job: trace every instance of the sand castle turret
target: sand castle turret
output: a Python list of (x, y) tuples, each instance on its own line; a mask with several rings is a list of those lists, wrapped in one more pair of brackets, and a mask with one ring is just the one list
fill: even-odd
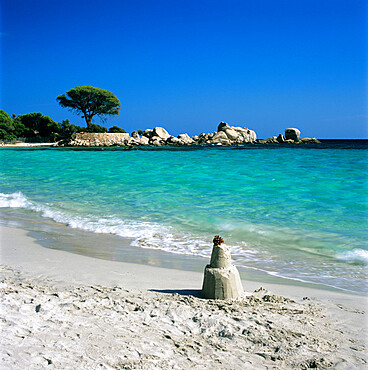
[(219, 235), (215, 235), (213, 242), (214, 244), (211, 256), (210, 264), (206, 266), (204, 273), (204, 278), (202, 290), (202, 296), (211, 299), (227, 299), (240, 297), (244, 293), (238, 270), (231, 262), (231, 255), (228, 247), (224, 245), (220, 246), (224, 241)]

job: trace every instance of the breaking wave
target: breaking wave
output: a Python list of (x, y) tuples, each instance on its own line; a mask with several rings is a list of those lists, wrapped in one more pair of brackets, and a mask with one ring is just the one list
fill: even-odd
[(337, 255), (337, 259), (341, 261), (346, 262), (353, 264), (360, 265), (368, 265), (368, 250), (360, 249), (352, 249), (354, 250), (344, 252)]
[(123, 220), (119, 218), (110, 216), (105, 217), (72, 215), (66, 212), (58, 210), (49, 205), (43, 205), (32, 202), (20, 192), (9, 194), (0, 193), (0, 208), (22, 208), (37, 212), (43, 217), (51, 219), (56, 222), (64, 224), (71, 228), (104, 234), (111, 234), (126, 238), (132, 238), (131, 245), (137, 247), (155, 249), (160, 249), (168, 252), (182, 254), (197, 255), (206, 257), (210, 256), (212, 248), (211, 243), (205, 241), (190, 235), (185, 235), (177, 233), (170, 227), (151, 222), (147, 222), (136, 220)]
[[(186, 255), (194, 255), (209, 258), (212, 250), (212, 244), (210, 239), (206, 240), (190, 233), (180, 232), (170, 226), (148, 221), (125, 219), (110, 215), (100, 216), (89, 214), (74, 213), (68, 210), (61, 209), (59, 204), (42, 204), (29, 200), (21, 191), (9, 194), (0, 193), (0, 208), (18, 208), (37, 213), (41, 217), (47, 218), (72, 228), (102, 234), (111, 234), (121, 237), (130, 239), (130, 245), (134, 247), (163, 250), (167, 252)], [(300, 266), (296, 268), (291, 262), (278, 263), (272, 254), (263, 251), (243, 242), (233, 245), (228, 244), (234, 263), (239, 266), (260, 271), (273, 276), (307, 283), (320, 284), (345, 290), (352, 283), (343, 281), (341, 287), (333, 274), (327, 276), (325, 271), (322, 277), (317, 269), (306, 271), (305, 267)], [(350, 265), (364, 266), (368, 265), (368, 250), (356, 248), (336, 255), (337, 260)], [(237, 225), (227, 224), (220, 229), (227, 229), (231, 228), (234, 233)], [(254, 229), (252, 233), (265, 234), (270, 232)], [(355, 291), (351, 287), (350, 291)]]

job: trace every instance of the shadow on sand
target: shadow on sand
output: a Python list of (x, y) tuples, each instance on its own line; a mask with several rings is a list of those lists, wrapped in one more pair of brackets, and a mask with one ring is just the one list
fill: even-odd
[(150, 291), (161, 293), (176, 294), (174, 293), (184, 296), (191, 296), (199, 298), (202, 298), (201, 291), (202, 290), (185, 290), (187, 289), (171, 290), (164, 289), (162, 290), (154, 289), (150, 289)]

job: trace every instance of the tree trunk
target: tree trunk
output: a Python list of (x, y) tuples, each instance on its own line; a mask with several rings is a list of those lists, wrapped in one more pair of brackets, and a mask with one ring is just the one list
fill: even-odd
[(92, 120), (92, 116), (89, 116), (85, 115), (85, 119), (87, 126), (87, 128), (89, 128)]

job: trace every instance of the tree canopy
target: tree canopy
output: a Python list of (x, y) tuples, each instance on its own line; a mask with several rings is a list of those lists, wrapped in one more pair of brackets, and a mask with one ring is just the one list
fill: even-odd
[(16, 118), (14, 122), (15, 128), (22, 128), (23, 132), (18, 134), (17, 136), (21, 134), (27, 137), (51, 137), (57, 133), (60, 129), (60, 124), (54, 121), (49, 117), (40, 113), (33, 112), (35, 113), (29, 113), (24, 115), (20, 115)]
[(13, 120), (9, 115), (9, 114), (2, 110), (0, 110), (0, 139), (12, 139), (13, 137), (14, 127)]
[(98, 116), (103, 122), (105, 119), (104, 115), (118, 115), (120, 110), (121, 105), (119, 99), (114, 94), (109, 91), (91, 86), (78, 86), (72, 89), (71, 89), (64, 94), (58, 96), (57, 100), (60, 106), (67, 108), (72, 111), (74, 111), (77, 115), (81, 115), (85, 120), (88, 128), (90, 126), (94, 116)]
[(13, 120), (9, 115), (9, 114), (2, 110), (0, 110), (0, 129), (3, 129), (9, 132), (14, 130)]

